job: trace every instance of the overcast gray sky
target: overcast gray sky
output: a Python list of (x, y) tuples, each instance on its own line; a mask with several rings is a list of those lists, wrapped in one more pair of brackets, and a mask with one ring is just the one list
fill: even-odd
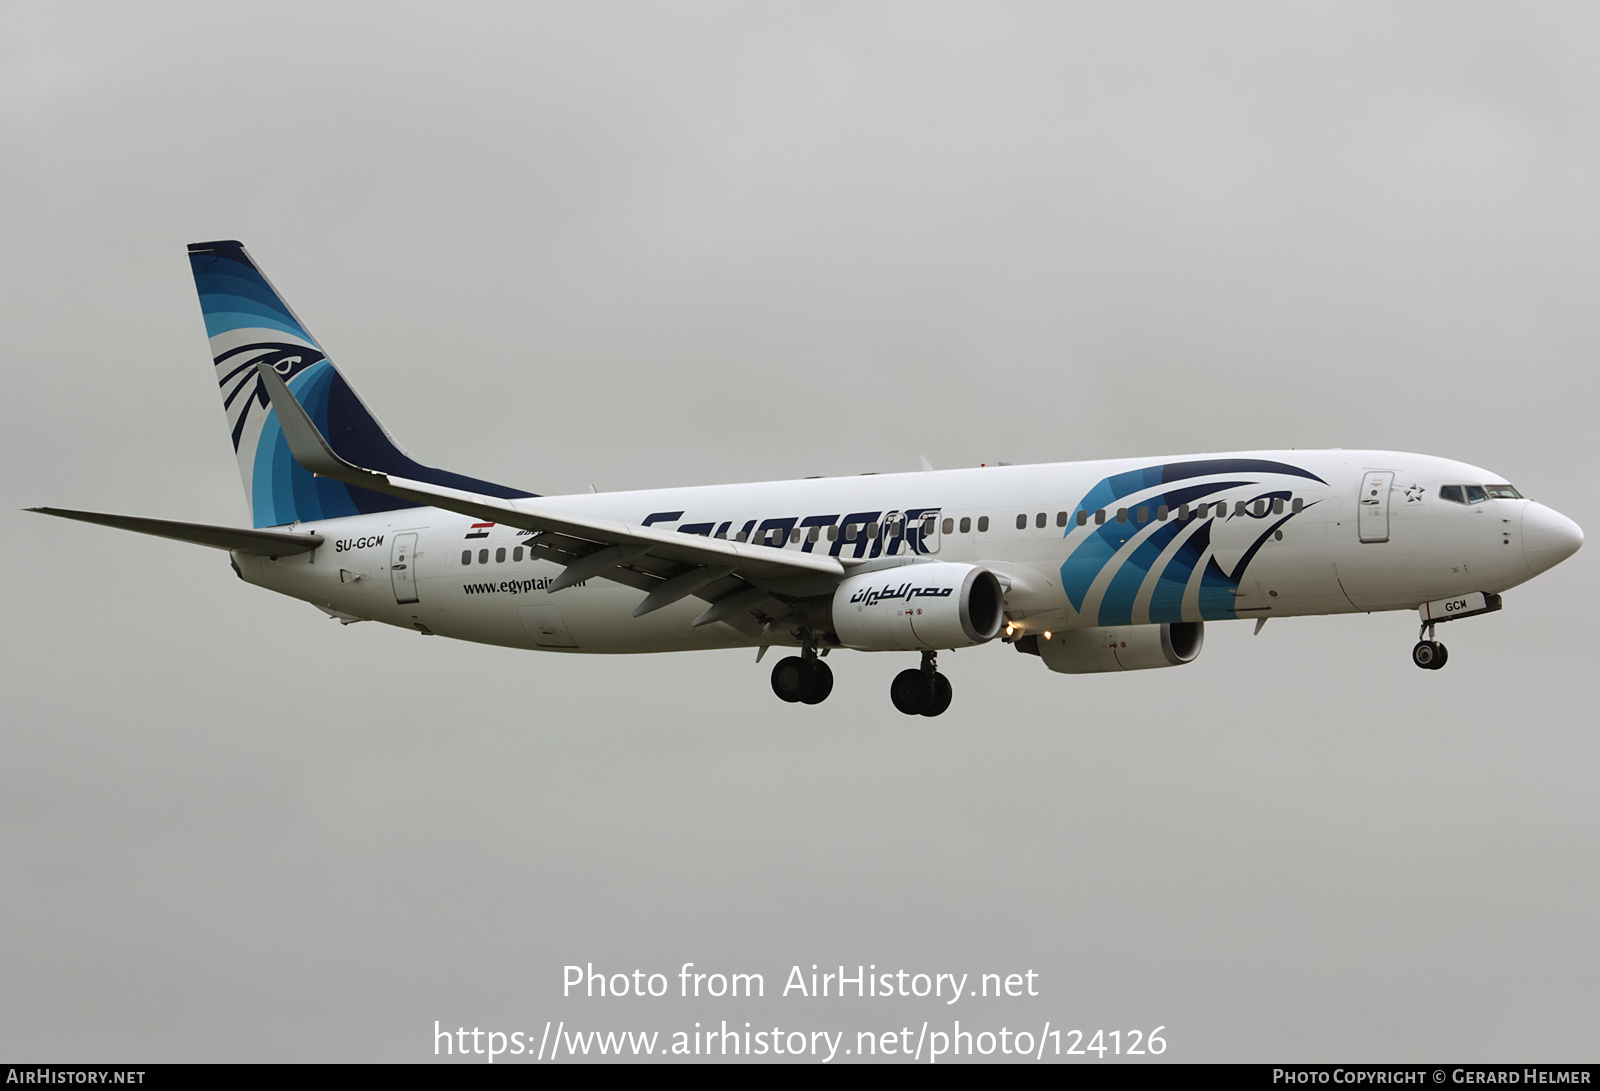
[[(188, 241), (241, 238), (396, 437), (424, 462), (548, 493), (917, 468), (1283, 446), (1414, 449), (1485, 465), (1594, 532), (1600, 15), (1592, 5), (1376, 4), (49, 4), (12, 1), (0, 23), (0, 308), (10, 389), (0, 405), (6, 720), (0, 742), (0, 1056), (11, 1060), (416, 1059), (431, 1057), (433, 1023), (537, 1032), (548, 1018), (588, 1029), (689, 1029), (695, 1021), (855, 1032), (961, 1018), (965, 1028), (1165, 1029), (1170, 1059), (1593, 1060), (1600, 1035), (1600, 810), (1591, 686), (1596, 547), (1506, 597), (1505, 611), (1449, 630), (1446, 671), (1416, 671), (1410, 613), (1213, 627), (1193, 666), (1117, 677), (1063, 677), (998, 645), (945, 656), (956, 704), (936, 722), (896, 714), (885, 691), (907, 656), (842, 655), (826, 706), (783, 706), (748, 652), (562, 659), (332, 623), (311, 607), (241, 584), (217, 552), (19, 513), (37, 503), (241, 525), (247, 520), (183, 250)], [(963, 973), (1037, 971), (1041, 996), (1014, 1002), (809, 1001), (776, 996), (791, 965)], [(563, 964), (672, 973), (682, 964), (766, 974), (768, 997), (753, 1002), (562, 1000)]]

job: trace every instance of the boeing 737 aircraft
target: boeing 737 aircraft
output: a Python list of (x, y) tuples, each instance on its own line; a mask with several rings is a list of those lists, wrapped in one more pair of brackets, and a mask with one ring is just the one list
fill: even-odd
[(1447, 659), (1436, 625), (1500, 609), (1503, 593), (1572, 556), (1584, 539), (1575, 522), (1521, 494), (1496, 473), (1446, 458), (1386, 451), (1266, 451), (969, 469), (562, 496), (542, 495), (423, 466), (394, 443), (237, 241), (188, 247), (220, 391), (254, 530), (48, 508), (32, 510), (227, 550), (240, 579), (311, 603), (345, 624), (369, 619), (419, 632), (526, 649), (596, 653), (634, 653), (734, 647), (799, 649), (774, 666), (771, 687), (783, 701), (820, 704), (834, 684), (825, 656), (840, 649), (920, 654), (920, 665), (897, 674), (889, 696), (902, 713), (937, 717), (951, 704), (951, 684), (936, 668), (937, 651), (1000, 641), (1064, 674), (1182, 666), (1199, 656), (1207, 621), (1415, 609), (1421, 615), (1415, 665), (1437, 670)]

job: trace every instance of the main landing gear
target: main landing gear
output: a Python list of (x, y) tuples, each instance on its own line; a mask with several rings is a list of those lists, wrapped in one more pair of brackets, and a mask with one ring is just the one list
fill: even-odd
[[(936, 652), (923, 651), (921, 668), (903, 671), (894, 678), (890, 690), (891, 700), (897, 709), (906, 715), (939, 716), (951, 705), (953, 693), (949, 680), (936, 670)], [(772, 690), (781, 700), (792, 703), (819, 704), (831, 694), (834, 679), (831, 669), (818, 655), (814, 644), (807, 642), (799, 656), (789, 656), (779, 661), (773, 669), (771, 677)]]
[(1419, 633), (1419, 642), (1413, 647), (1412, 658), (1416, 666), (1423, 669), (1434, 670), (1442, 668), (1447, 663), (1448, 655), (1446, 647), (1434, 639), (1434, 623), (1424, 623)]
[(807, 642), (800, 656), (790, 656), (779, 661), (772, 671), (771, 682), (774, 693), (782, 700), (793, 703), (819, 704), (829, 696), (833, 687), (833, 674), (827, 664), (817, 656), (815, 646)]
[(908, 715), (938, 716), (948, 709), (953, 695), (952, 687), (947, 678), (936, 670), (936, 652), (923, 651), (921, 669), (908, 669), (898, 674), (891, 684), (890, 693), (892, 702), (899, 711)]

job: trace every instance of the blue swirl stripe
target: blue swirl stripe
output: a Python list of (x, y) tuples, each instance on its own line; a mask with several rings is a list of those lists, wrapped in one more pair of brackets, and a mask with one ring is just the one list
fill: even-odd
[[(1064, 538), (1082, 537), (1061, 566), (1062, 587), (1075, 612), (1092, 615), (1094, 625), (1128, 625), (1135, 621), (1166, 622), (1186, 620), (1185, 601), (1193, 603), (1188, 613), (1210, 621), (1237, 617), (1236, 594), (1245, 570), (1269, 534), (1293, 515), (1274, 522), (1252, 544), (1231, 572), (1224, 571), (1212, 553), (1211, 530), (1215, 519), (1232, 518), (1225, 512), (1205, 520), (1171, 518), (1143, 523), (1118, 523), (1112, 518), (1085, 531), (1076, 525), (1078, 511), (1091, 520), (1096, 511), (1144, 506), (1154, 510), (1164, 506), (1174, 514), (1183, 505), (1254, 483), (1256, 475), (1292, 476), (1324, 483), (1321, 478), (1299, 467), (1271, 460), (1233, 458), (1196, 460), (1138, 468), (1106, 477), (1089, 490), (1078, 504)], [(1290, 496), (1287, 490), (1260, 493), (1262, 499)], [(1142, 594), (1148, 594), (1148, 609), (1136, 609)], [(1104, 588), (1097, 598), (1090, 594), (1099, 584)], [(1184, 481), (1183, 487), (1161, 489)]]

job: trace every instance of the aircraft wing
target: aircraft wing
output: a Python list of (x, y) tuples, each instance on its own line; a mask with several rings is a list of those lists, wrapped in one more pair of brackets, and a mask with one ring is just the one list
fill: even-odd
[(544, 558), (566, 566), (550, 589), (555, 590), (592, 578), (609, 578), (649, 592), (635, 617), (694, 594), (712, 604), (693, 624), (726, 621), (754, 636), (759, 630), (756, 614), (779, 620), (793, 609), (771, 592), (800, 596), (828, 593), (844, 574), (844, 565), (835, 558), (748, 543), (666, 531), (572, 514), (542, 498), (502, 499), (380, 473), (348, 463), (332, 449), (279, 375), (263, 362), (257, 366), (293, 457), (307, 471), (377, 492), (534, 532), (523, 544)]

